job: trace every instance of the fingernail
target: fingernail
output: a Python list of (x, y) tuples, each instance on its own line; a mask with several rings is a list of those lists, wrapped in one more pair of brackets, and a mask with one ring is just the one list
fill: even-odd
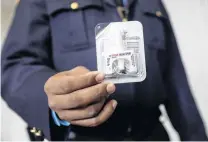
[(103, 81), (104, 79), (104, 74), (103, 73), (99, 73), (96, 77), (96, 81), (99, 83)]
[(115, 109), (118, 103), (116, 103), (118, 102), (114, 100), (112, 105), (114, 109)]
[(111, 83), (107, 85), (107, 90), (108, 94), (111, 94), (115, 92), (116, 88), (114, 84), (112, 83)]

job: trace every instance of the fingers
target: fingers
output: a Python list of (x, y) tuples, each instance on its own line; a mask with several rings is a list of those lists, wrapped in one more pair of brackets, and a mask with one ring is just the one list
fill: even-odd
[(56, 95), (49, 97), (50, 101), (49, 102), (49, 107), (54, 110), (67, 109), (71, 109), (80, 107), (84, 107), (88, 105), (101, 100), (106, 97), (115, 92), (116, 89), (114, 84), (108, 84), (102, 83), (94, 86), (90, 87), (80, 90), (74, 92), (69, 94), (61, 95)]
[(70, 93), (77, 90), (82, 89), (87, 87), (92, 86), (100, 82), (102, 82), (103, 79), (104, 81), (104, 74), (102, 74), (96, 71), (92, 72), (88, 72), (87, 74), (76, 76), (59, 76), (51, 77), (46, 83), (44, 88), (46, 93), (50, 95), (51, 93), (51, 95), (56, 94), (54, 95)]
[(89, 72), (90, 72), (90, 70), (83, 66), (79, 66), (74, 68), (68, 72), (68, 75), (73, 76), (77, 76), (85, 74)]
[(74, 125), (77, 125), (87, 127), (94, 127), (99, 125), (105, 122), (113, 113), (117, 105), (117, 102), (114, 100), (112, 100), (108, 102), (98, 116), (95, 116), (97, 117), (81, 120), (77, 120), (69, 122)]
[(104, 74), (102, 74), (96, 71), (92, 72), (90, 72), (84, 75), (78, 76), (79, 77), (74, 77), (73, 81), (69, 81), (68, 84), (70, 87), (69, 92), (71, 92), (85, 88), (92, 86), (100, 82), (99, 81), (99, 79), (97, 82), (97, 78), (101, 79), (100, 80), (104, 80)]
[(105, 99), (103, 99), (103, 100), (95, 104), (89, 106), (85, 108), (70, 110), (63, 110), (59, 112), (57, 112), (58, 116), (63, 120), (65, 120), (69, 122), (76, 120), (85, 119), (90, 118), (95, 116), (99, 113), (103, 106), (105, 101)]
[(76, 67), (71, 70), (61, 72), (56, 74), (55, 76), (76, 76), (88, 73), (89, 72), (91, 71), (87, 69), (87, 68), (83, 66), (79, 66), (77, 67)]
[(117, 104), (115, 100), (108, 102), (103, 108), (106, 98), (111, 94), (115, 92), (115, 85), (111, 83), (102, 83), (104, 79), (104, 74), (97, 72), (98, 71), (93, 72), (89, 71), (86, 67), (78, 67), (68, 71), (62, 72), (55, 75), (48, 79), (45, 84), (44, 89), (48, 98), (48, 102), (49, 106), (52, 110), (56, 111), (60, 118), (71, 122), (76, 125), (91, 127), (99, 125), (106, 121), (112, 114)]

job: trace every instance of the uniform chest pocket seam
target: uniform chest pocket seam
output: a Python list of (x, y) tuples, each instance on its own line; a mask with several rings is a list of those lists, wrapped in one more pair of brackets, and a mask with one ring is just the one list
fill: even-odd
[[(87, 8), (98, 7), (96, 8), (101, 7), (101, 3), (98, 2), (99, 0), (95, 2), (94, 1), (83, 3), (79, 9), (75, 10), (70, 9), (70, 5), (69, 4), (71, 0), (47, 0), (48, 8), (48, 13), (50, 17), (51, 30), (52, 36), (53, 45), (55, 50), (68, 51), (73, 51), (82, 50), (90, 48), (91, 42), (93, 41), (89, 41), (88, 32), (87, 34), (88, 28), (86, 24), (86, 18), (84, 12)], [(81, 0), (77, 0), (77, 2), (81, 2)], [(65, 39), (69, 41), (65, 41), (62, 39)], [(63, 29), (65, 28), (66, 30)], [(61, 36), (63, 37), (58, 37)]]
[(85, 25), (84, 24), (84, 18), (83, 11), (81, 10), (75, 11), (71, 11), (64, 8), (59, 8), (61, 9), (56, 9), (54, 12), (56, 13), (51, 13), (54, 15), (50, 15), (50, 22), (52, 38), (53, 46), (54, 50), (57, 50), (62, 52), (71, 51), (75, 51), (88, 48), (89, 47), (88, 42)]

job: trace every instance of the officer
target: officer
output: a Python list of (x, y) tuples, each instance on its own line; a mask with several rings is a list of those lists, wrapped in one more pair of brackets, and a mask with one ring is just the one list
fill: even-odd
[[(13, 109), (32, 127), (36, 127), (42, 130), (47, 139), (52, 140), (160, 140), (169, 140), (167, 133), (158, 119), (161, 114), (158, 108), (159, 104), (164, 104), (175, 129), (179, 132), (181, 140), (207, 140), (204, 127), (190, 90), (179, 53), (175, 38), (170, 24), (168, 16), (160, 0), (126, 0), (122, 1), (106, 0), (21, 0), (17, 8), (13, 23), (10, 30), (2, 52), (2, 95), (12, 109)], [(147, 78), (142, 83), (134, 83), (115, 85), (111, 83), (103, 83), (104, 75), (96, 71), (96, 57), (94, 27), (99, 23), (134, 20), (142, 22), (144, 29), (145, 51), (146, 56)], [(39, 135), (41, 132), (34, 132)]]

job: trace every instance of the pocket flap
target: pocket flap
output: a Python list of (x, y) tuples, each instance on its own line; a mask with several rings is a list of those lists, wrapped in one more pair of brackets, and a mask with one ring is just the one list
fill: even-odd
[[(61, 10), (76, 10), (83, 9), (89, 7), (101, 7), (101, 9), (103, 5), (102, 4), (101, 0), (75, 0), (77, 1), (73, 0), (46, 0), (47, 6), (48, 14), (50, 14), (50, 15), (55, 13)], [(75, 9), (73, 9), (72, 4), (75, 3), (77, 4), (77, 8)]]

